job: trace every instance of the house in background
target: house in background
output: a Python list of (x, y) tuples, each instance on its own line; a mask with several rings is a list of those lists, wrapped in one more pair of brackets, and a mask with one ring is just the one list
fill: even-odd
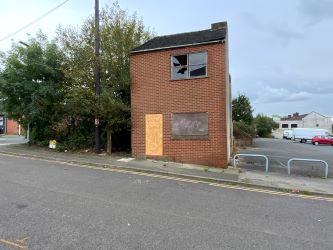
[(22, 132), (21, 127), (18, 123), (17, 121), (9, 119), (6, 119), (5, 134), (10, 135), (21, 135)]
[(227, 22), (211, 24), (211, 29), (193, 32), (157, 37), (134, 49), (131, 54), (131, 102), (132, 124), (132, 156), (144, 156), (156, 158), (167, 158), (179, 162), (201, 164), (226, 168), (231, 152), (232, 135), (231, 130), (231, 86), (229, 76)]
[(327, 117), (316, 112), (312, 112), (307, 114), (303, 114), (301, 115), (297, 112), (292, 115), (287, 115), (289, 116), (280, 118), (279, 125), (279, 129), (274, 133), (280, 135), (277, 137), (282, 137), (283, 130), (291, 129), (296, 128), (318, 128), (325, 129), (331, 132), (332, 134), (333, 124), (333, 118), (331, 117)]
[(3, 114), (0, 114), (0, 134), (15, 135), (21, 135), (21, 127), (17, 122), (17, 121), (9, 119)]

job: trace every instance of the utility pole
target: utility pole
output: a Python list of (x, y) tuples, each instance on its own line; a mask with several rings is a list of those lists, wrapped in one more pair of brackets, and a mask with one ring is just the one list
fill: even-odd
[[(99, 0), (95, 0), (95, 95), (98, 101), (99, 98), (100, 92), (100, 41), (99, 20)], [(96, 114), (95, 121), (95, 151), (96, 155), (101, 153), (100, 138), (100, 127), (99, 118)]]

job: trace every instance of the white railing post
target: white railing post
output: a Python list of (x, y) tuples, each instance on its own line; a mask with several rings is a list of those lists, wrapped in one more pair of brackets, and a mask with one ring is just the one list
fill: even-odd
[(239, 156), (254, 157), (261, 157), (265, 158), (266, 163), (265, 166), (265, 172), (268, 173), (269, 163), (268, 157), (264, 155), (254, 154), (236, 154), (235, 156), (234, 154), (233, 163), (235, 169), (236, 167), (236, 157)]
[(324, 168), (324, 174), (326, 179), (328, 176), (328, 166), (327, 162), (323, 160), (313, 159), (294, 158), (292, 158), (288, 160), (288, 175), (292, 174), (291, 173), (291, 167), (290, 163), (293, 161), (298, 161), (315, 162), (319, 162), (324, 164), (325, 165)]

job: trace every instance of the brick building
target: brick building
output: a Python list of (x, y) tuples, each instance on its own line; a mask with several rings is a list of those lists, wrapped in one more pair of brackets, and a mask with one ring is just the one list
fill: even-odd
[(167, 158), (179, 162), (201, 164), (226, 168), (231, 152), (232, 135), (231, 120), (231, 88), (228, 64), (228, 49), (227, 22), (219, 22), (211, 25), (210, 29), (200, 31), (157, 37), (134, 49), (131, 54), (131, 82), (132, 138), (132, 156), (144, 156), (156, 158)]
[(292, 115), (288, 115), (287, 117), (282, 117), (279, 122), (279, 128), (282, 129), (303, 128), (317, 128), (326, 129), (332, 132), (333, 126), (333, 118), (322, 115), (316, 112), (311, 112), (307, 114), (301, 114), (301, 115), (297, 112)]
[(20, 135), (21, 133), (21, 128), (17, 121), (9, 119), (4, 115), (2, 114), (0, 114), (0, 134), (16, 135)]
[(21, 130), (20, 126), (17, 121), (8, 119), (6, 119), (6, 129), (5, 133), (9, 135), (19, 135), (21, 134)]

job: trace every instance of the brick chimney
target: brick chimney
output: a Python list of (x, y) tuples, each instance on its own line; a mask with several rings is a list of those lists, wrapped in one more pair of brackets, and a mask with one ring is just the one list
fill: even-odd
[(227, 21), (223, 21), (223, 22), (212, 23), (211, 26), (211, 30), (226, 29), (227, 29)]

